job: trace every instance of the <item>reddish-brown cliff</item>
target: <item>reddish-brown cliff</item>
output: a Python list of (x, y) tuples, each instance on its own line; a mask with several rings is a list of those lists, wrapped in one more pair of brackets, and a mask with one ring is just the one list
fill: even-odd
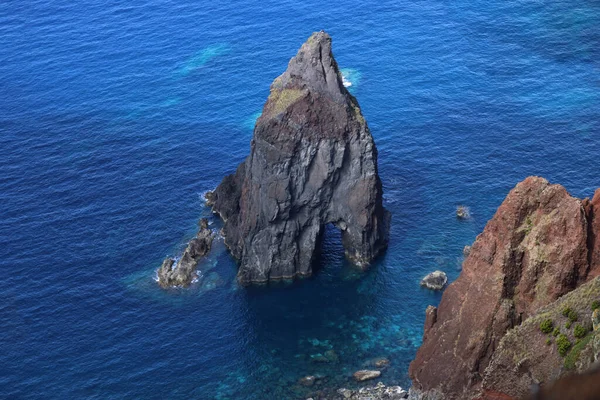
[[(541, 177), (528, 177), (511, 191), (475, 242), (458, 279), (447, 288), (437, 310), (428, 307), (423, 343), (410, 367), (410, 373), (415, 391), (441, 393), (448, 399), (467, 399), (479, 395), (484, 373), (501, 339), (509, 329), (515, 327), (541, 307), (545, 306), (600, 273), (600, 228), (600, 206), (600, 190), (591, 201), (574, 198), (561, 185), (552, 185)], [(490, 393), (490, 398), (501, 398), (502, 393)]]

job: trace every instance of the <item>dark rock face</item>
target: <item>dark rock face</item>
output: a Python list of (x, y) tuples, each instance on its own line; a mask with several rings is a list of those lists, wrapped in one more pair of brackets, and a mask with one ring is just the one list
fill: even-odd
[(331, 38), (324, 31), (313, 34), (289, 63), (287, 70), (272, 83), (270, 94), (255, 127), (250, 154), (233, 175), (227, 176), (215, 190), (207, 195), (207, 201), (224, 220), (225, 241), (233, 256), (240, 261), (238, 276), (241, 283), (257, 282), (311, 275), (311, 268), (326, 224), (331, 223), (340, 228), (347, 257), (360, 266), (366, 266), (387, 244), (389, 214), (382, 206), (382, 188), (377, 169), (377, 151), (372, 137), (356, 100), (343, 86), (340, 72), (331, 52)]
[[(519, 325), (542, 307), (550, 304), (600, 273), (599, 246), (597, 232), (600, 197), (598, 191), (592, 201), (575, 199), (560, 185), (551, 185), (544, 178), (530, 177), (516, 186), (509, 194), (473, 245), (458, 279), (445, 290), (438, 309), (428, 307), (423, 342), (408, 370), (413, 382), (414, 398), (439, 398), (442, 393), (446, 399), (469, 399), (481, 394), (483, 378), (503, 338), (508, 330)], [(511, 398), (503, 393), (495, 392), (490, 388), (483, 398)]]
[(208, 227), (208, 220), (204, 218), (199, 221), (199, 231), (196, 236), (189, 243), (182, 256), (175, 267), (173, 269), (174, 260), (170, 258), (165, 259), (158, 271), (159, 284), (163, 287), (184, 286), (189, 286), (196, 276), (196, 268), (199, 260), (209, 252), (212, 244), (213, 236), (212, 232)]

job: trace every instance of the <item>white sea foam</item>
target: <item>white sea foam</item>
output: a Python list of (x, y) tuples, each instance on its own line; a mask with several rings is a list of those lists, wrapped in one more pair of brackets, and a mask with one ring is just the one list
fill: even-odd
[(350, 90), (355, 88), (358, 84), (360, 80), (361, 74), (358, 70), (350, 68), (344, 68), (340, 70), (342, 78), (342, 82), (344, 86)]
[(201, 203), (206, 204), (206, 194), (215, 190), (217, 188), (214, 188), (214, 189), (202, 191), (203, 192), (198, 193), (198, 195), (200, 199)]

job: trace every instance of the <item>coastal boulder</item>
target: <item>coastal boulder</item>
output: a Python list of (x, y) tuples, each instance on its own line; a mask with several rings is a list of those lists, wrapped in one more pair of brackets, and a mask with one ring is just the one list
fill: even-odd
[(310, 275), (326, 224), (334, 224), (341, 232), (346, 257), (361, 267), (365, 267), (387, 246), (389, 214), (382, 205), (382, 185), (378, 174), (377, 149), (357, 101), (344, 87), (339, 69), (331, 51), (331, 37), (322, 31), (310, 36), (290, 62), (286, 71), (272, 82), (269, 96), (255, 127), (249, 156), (238, 167), (235, 174), (225, 177), (220, 185), (206, 196), (207, 201), (225, 222), (223, 230), (225, 242), (231, 253), (239, 262), (238, 278), (241, 283), (264, 282)]

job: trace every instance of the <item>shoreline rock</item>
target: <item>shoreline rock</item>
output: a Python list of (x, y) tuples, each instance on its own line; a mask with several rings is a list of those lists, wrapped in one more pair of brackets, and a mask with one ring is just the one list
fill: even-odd
[(190, 285), (197, 276), (196, 270), (199, 260), (207, 254), (210, 250), (214, 236), (208, 226), (208, 219), (202, 218), (199, 222), (199, 230), (196, 236), (188, 244), (182, 256), (175, 265), (174, 259), (170, 258), (165, 259), (158, 271), (158, 282), (161, 287), (166, 288), (179, 286), (186, 287)]
[(206, 195), (207, 201), (225, 222), (223, 230), (226, 244), (234, 258), (239, 261), (238, 280), (243, 284), (310, 276), (326, 224), (333, 224), (341, 231), (346, 257), (363, 269), (387, 247), (390, 214), (382, 205), (382, 185), (378, 174), (377, 151), (374, 141), (356, 100), (343, 85), (341, 73), (331, 51), (331, 37), (322, 31), (311, 35), (288, 65), (287, 70), (272, 83), (269, 97), (255, 127), (249, 156), (238, 167), (235, 173), (226, 177), (214, 191)]
[(406, 399), (408, 396), (408, 392), (399, 386), (387, 386), (380, 382), (373, 386), (365, 387), (355, 390), (343, 388), (336, 390), (339, 397), (335, 397), (335, 399), (362, 400), (368, 399), (375, 400), (397, 400)]

